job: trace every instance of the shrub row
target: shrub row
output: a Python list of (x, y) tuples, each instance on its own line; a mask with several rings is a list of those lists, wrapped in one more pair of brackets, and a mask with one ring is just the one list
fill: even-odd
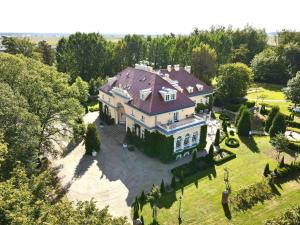
[(248, 101), (243, 104), (227, 104), (223, 107), (226, 109), (234, 112), (237, 112), (241, 106), (241, 105), (245, 105), (248, 109), (253, 108), (255, 106), (255, 102), (251, 101)]
[(241, 189), (232, 197), (231, 198), (231, 206), (234, 211), (243, 211), (249, 209), (258, 203), (272, 198), (275, 194), (272, 190), (272, 188), (269, 183), (269, 179), (265, 179), (261, 182), (259, 182), (242, 189)]
[(225, 163), (235, 158), (236, 158), (236, 154), (226, 149), (220, 149), (218, 153), (219, 154), (223, 152), (227, 153), (228, 155), (220, 159), (215, 159), (215, 156), (213, 160), (216, 165), (220, 165)]
[(180, 179), (182, 179), (192, 175), (196, 173), (201, 170), (206, 169), (212, 166), (213, 164), (209, 158), (208, 156), (204, 157), (197, 158), (196, 164), (194, 164), (191, 162), (186, 163), (177, 167), (173, 168), (171, 171), (172, 174)]
[(287, 126), (296, 128), (300, 128), (300, 123), (299, 122), (291, 121), (287, 121)]
[(289, 149), (293, 151), (300, 152), (300, 143), (298, 142), (296, 142), (290, 141), (288, 147)]
[(265, 221), (264, 225), (287, 225), (287, 224), (291, 225), (295, 224), (295, 225), (300, 223), (300, 205), (287, 209), (284, 213), (283, 213), (279, 216), (269, 220)]

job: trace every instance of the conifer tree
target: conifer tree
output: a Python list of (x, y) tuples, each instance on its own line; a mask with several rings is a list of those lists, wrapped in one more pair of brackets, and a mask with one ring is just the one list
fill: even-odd
[(272, 126), (271, 126), (269, 131), (270, 137), (274, 137), (275, 135), (279, 133), (283, 133), (284, 134), (286, 130), (286, 123), (284, 115), (279, 112), (278, 112), (274, 118), (272, 124)]
[(100, 144), (99, 135), (95, 124), (89, 124), (87, 128), (86, 134), (85, 137), (85, 144), (86, 154), (87, 154), (91, 155), (93, 151), (94, 151), (98, 152), (100, 149)]
[(246, 110), (243, 110), (242, 114), (239, 120), (237, 127), (237, 131), (239, 135), (244, 136), (249, 136), (249, 132), (251, 129), (251, 116), (249, 110), (245, 109)]
[(265, 131), (268, 132), (269, 132), (270, 128), (272, 125), (273, 120), (278, 112), (279, 112), (279, 107), (277, 106), (273, 106), (271, 109), (270, 114), (269, 112), (268, 117), (265, 123)]

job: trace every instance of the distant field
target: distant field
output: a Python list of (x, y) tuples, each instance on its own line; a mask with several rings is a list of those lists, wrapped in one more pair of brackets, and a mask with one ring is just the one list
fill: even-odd
[[(48, 42), (51, 46), (52, 45), (56, 46), (58, 42), (63, 36), (32, 36), (28, 37), (32, 42), (37, 43), (40, 41), (44, 40)], [(103, 35), (105, 39), (109, 41), (116, 42), (122, 38), (124, 36), (122, 35)]]

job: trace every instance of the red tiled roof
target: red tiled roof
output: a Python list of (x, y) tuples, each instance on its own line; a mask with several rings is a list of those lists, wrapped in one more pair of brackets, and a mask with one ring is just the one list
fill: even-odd
[[(179, 91), (177, 91), (177, 96), (176, 100), (165, 102), (159, 92), (164, 87), (168, 88), (175, 89), (171, 84), (155, 73), (150, 72), (129, 67), (118, 74), (116, 82), (114, 82), (112, 86), (105, 84), (99, 89), (104, 92), (109, 93), (113, 87), (118, 87), (120, 86), (128, 92), (132, 98), (132, 99), (128, 104), (132, 106), (145, 113), (153, 115), (176, 110), (189, 107), (192, 107), (196, 104), (187, 96), (187, 92), (182, 93)], [(198, 93), (203, 93), (211, 89), (196, 78), (194, 80), (193, 76), (186, 72), (188, 75), (188, 79), (181, 78), (179, 77), (187, 75), (182, 70), (169, 73), (171, 79), (178, 80), (181, 87), (181, 84), (195, 87), (194, 90), (196, 91), (195, 85), (198, 83), (204, 85), (203, 91)], [(140, 90), (150, 88), (152, 92), (145, 101), (140, 99)], [(184, 85), (182, 88), (187, 88)]]
[[(184, 94), (185, 94), (191, 97), (192, 96), (199, 95), (212, 94), (213, 92), (213, 88), (197, 78), (193, 75), (185, 70), (181, 68), (180, 69), (179, 71), (175, 71), (175, 70), (173, 67), (170, 73), (167, 69), (161, 69), (160, 71), (164, 74), (169, 74), (170, 79), (179, 81), (178, 82), (180, 87), (184, 89)], [(200, 84), (203, 85), (203, 89), (202, 91), (198, 91), (197, 87), (196, 89), (196, 84)], [(194, 89), (192, 93), (189, 93), (186, 88), (189, 86), (192, 86)]]

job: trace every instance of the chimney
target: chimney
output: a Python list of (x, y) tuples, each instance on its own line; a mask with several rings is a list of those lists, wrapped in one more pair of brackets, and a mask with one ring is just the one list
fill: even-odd
[(172, 68), (171, 64), (170, 66), (169, 64), (167, 67), (168, 72), (171, 72)]
[(180, 68), (179, 64), (178, 64), (174, 65), (174, 67), (175, 71), (179, 71), (180, 69)]
[(189, 73), (191, 73), (191, 66), (185, 66), (185, 70)]

